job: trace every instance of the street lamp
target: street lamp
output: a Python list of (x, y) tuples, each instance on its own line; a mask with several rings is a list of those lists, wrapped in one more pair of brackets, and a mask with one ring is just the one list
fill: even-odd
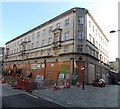
[(120, 31), (120, 30), (116, 30), (115, 32), (115, 30), (111, 30), (110, 33), (112, 33)]

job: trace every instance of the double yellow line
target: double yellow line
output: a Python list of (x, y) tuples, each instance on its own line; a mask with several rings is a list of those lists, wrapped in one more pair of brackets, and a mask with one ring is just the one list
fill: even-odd
[(25, 94), (30, 96), (34, 98), (38, 98), (38, 97), (33, 95), (26, 92), (22, 92)]

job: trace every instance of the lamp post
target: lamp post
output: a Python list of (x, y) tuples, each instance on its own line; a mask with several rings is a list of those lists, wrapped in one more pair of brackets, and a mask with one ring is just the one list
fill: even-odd
[[(118, 80), (120, 78), (120, 67), (119, 66), (120, 66), (120, 60), (118, 64)], [(115, 30), (111, 30), (110, 33), (115, 33), (115, 32), (119, 32), (120, 30), (117, 30), (115, 31)], [(119, 54), (118, 54), (118, 56), (120, 59)], [(120, 40), (119, 38), (118, 40)], [(118, 46), (119, 47), (119, 45)], [(118, 43), (119, 44), (119, 43)], [(119, 52), (118, 53), (119, 53)]]

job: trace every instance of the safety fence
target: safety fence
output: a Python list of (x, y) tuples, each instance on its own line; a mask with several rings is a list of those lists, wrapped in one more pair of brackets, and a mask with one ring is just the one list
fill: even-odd
[[(22, 78), (11, 76), (7, 76), (5, 77), (4, 78), (5, 82), (10, 84), (11, 86), (12, 87), (16, 89), (16, 88), (19, 89), (23, 89), (28, 91), (31, 92), (34, 90), (39, 90), (47, 88), (49, 88), (53, 90), (55, 90), (63, 88), (70, 88), (71, 86), (71, 85), (70, 81), (64, 80), (56, 80), (58, 81), (50, 80), (44, 80), (36, 81), (36, 79), (34, 78), (26, 78), (28, 77), (24, 78), (26, 77)], [(77, 81), (76, 87), (80, 87), (80, 83), (78, 82)]]

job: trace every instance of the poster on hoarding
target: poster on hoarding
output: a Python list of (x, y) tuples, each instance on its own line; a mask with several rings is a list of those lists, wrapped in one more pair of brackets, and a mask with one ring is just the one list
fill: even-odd
[(31, 69), (36, 69), (40, 68), (40, 65), (38, 64), (31, 64)]
[(64, 79), (64, 74), (59, 74), (59, 79)]
[(41, 75), (37, 75), (35, 81), (38, 82), (43, 80), (43, 76)]

